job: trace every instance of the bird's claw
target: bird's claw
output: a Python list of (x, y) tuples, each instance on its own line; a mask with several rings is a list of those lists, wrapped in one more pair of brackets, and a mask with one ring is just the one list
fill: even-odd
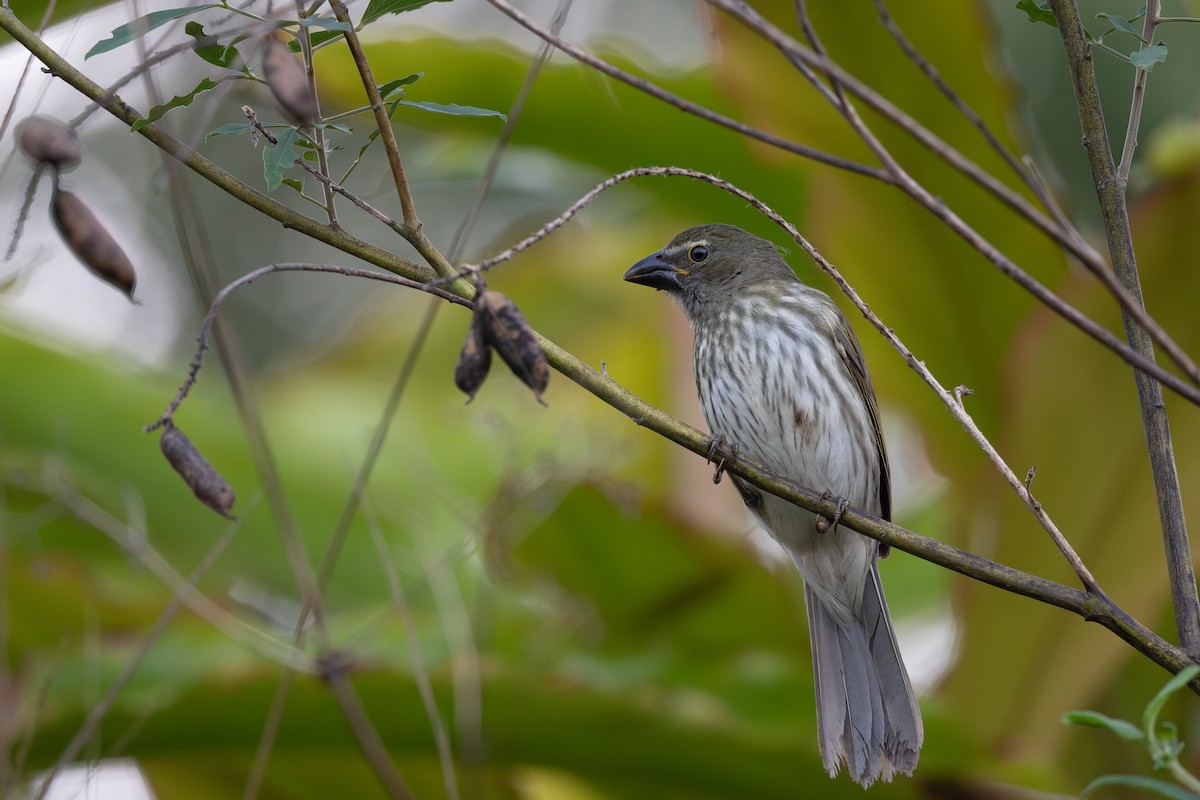
[[(716, 460), (717, 464), (712, 477), (714, 484), (719, 484), (726, 469), (726, 459), (722, 456), (718, 459), (718, 451), (726, 442), (724, 435), (719, 434), (711, 438), (707, 454), (706, 463), (712, 463)], [(735, 443), (731, 448), (733, 457), (736, 457), (738, 447)]]
[[(823, 516), (818, 516), (815, 527), (817, 534), (823, 534), (831, 530), (836, 531), (838, 525), (842, 516), (850, 507), (849, 501), (843, 497), (837, 497), (836, 510), (831, 520)], [(821, 500), (828, 500), (834, 497), (830, 491), (826, 490), (821, 495)]]

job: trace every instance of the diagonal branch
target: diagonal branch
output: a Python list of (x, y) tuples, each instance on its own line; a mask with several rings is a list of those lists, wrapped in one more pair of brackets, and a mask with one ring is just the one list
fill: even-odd
[[(1114, 270), (1130, 294), (1141, 303), (1141, 288), (1127, 209), (1124, 184), (1118, 177), (1103, 116), (1090, 47), (1074, 0), (1051, 0), (1050, 5), (1058, 24), (1078, 106), (1084, 146), (1096, 188)], [(1182, 647), (1195, 658), (1200, 658), (1200, 604), (1168, 419), (1160, 384), (1143, 370), (1136, 370), (1134, 375), (1155, 487), (1177, 627)], [(1144, 327), (1121, 307), (1128, 343), (1149, 361), (1154, 361), (1154, 346)]]

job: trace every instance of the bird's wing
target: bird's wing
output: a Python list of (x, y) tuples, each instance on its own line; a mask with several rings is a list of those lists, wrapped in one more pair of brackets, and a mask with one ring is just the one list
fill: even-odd
[[(876, 398), (859, 344), (845, 317), (839, 313), (837, 324), (834, 328), (835, 339), (841, 356), (868, 411), (873, 430), (873, 434), (878, 454), (880, 467), (879, 498), (882, 518), (891, 521), (890, 470), (881, 426), (879, 420)], [(881, 555), (885, 555), (887, 551), (881, 551)]]

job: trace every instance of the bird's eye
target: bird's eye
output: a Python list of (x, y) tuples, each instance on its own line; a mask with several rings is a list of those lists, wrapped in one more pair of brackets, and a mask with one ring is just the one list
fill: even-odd
[(688, 252), (689, 259), (694, 263), (700, 263), (706, 260), (709, 254), (707, 247), (699, 244), (691, 247)]

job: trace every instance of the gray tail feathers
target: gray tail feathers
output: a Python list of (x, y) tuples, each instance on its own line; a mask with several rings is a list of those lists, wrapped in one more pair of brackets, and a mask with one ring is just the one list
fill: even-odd
[(814, 670), (819, 745), (824, 765), (830, 776), (836, 775), (843, 761), (852, 778), (865, 787), (879, 779), (890, 781), (895, 773), (911, 774), (916, 767), (924, 733), (920, 712), (896, 643), (880, 581), (877, 564), (873, 564), (864, 588), (861, 618), (840, 623), (809, 588), (805, 588)]

